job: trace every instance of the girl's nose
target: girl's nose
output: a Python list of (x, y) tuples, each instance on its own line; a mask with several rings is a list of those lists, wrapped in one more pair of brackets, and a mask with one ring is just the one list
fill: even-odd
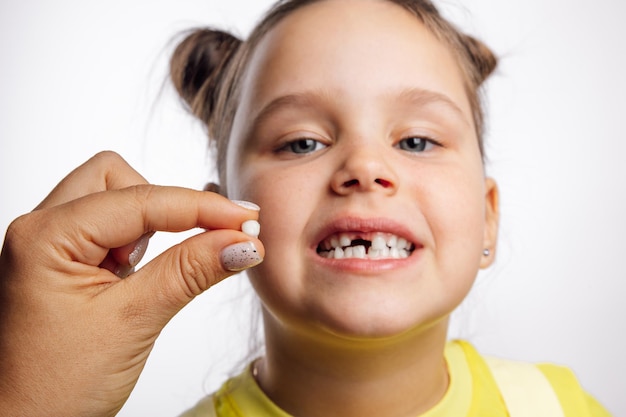
[(396, 192), (398, 184), (398, 178), (396, 172), (388, 162), (383, 152), (379, 152), (375, 149), (366, 149), (362, 148), (356, 151), (352, 149), (345, 151), (346, 156), (342, 164), (333, 177), (331, 187), (334, 192), (340, 195), (346, 195), (358, 192), (380, 192), (386, 195), (391, 195)]

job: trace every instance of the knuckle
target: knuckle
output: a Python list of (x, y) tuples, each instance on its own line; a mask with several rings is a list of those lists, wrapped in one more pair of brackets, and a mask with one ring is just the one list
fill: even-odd
[(180, 252), (179, 263), (182, 291), (190, 298), (197, 296), (206, 290), (219, 280), (221, 269), (215, 266), (214, 260), (210, 257), (200, 257), (192, 251), (186, 248), (182, 247)]
[(124, 158), (114, 151), (106, 150), (108, 151), (102, 151), (96, 154), (88, 161), (87, 165), (91, 166), (90, 170), (99, 172), (99, 177), (103, 179), (105, 183), (106, 189), (121, 189), (134, 184), (146, 184), (147, 182)]
[(149, 184), (136, 184), (138, 185), (133, 185), (127, 188), (134, 193), (135, 198), (139, 201), (146, 201), (150, 200), (151, 196), (155, 193), (157, 186)]
[(113, 165), (117, 165), (121, 163), (126, 163), (124, 159), (115, 151), (105, 150), (106, 151), (101, 151), (95, 154), (91, 159), (96, 164), (105, 166), (105, 167)]
[(105, 178), (114, 177), (121, 175), (126, 175), (123, 173), (128, 173), (132, 168), (122, 156), (115, 151), (105, 150), (106, 151), (101, 151), (96, 154), (88, 161), (87, 165), (92, 165)]
[(21, 215), (12, 221), (9, 225), (6, 232), (5, 239), (6, 240), (13, 238), (22, 234), (21, 232), (27, 225), (27, 221), (26, 219), (28, 215)]
[(20, 216), (11, 222), (8, 227), (5, 236), (5, 242), (8, 244), (14, 245), (15, 243), (24, 241), (25, 240), (30, 240), (29, 237), (33, 235), (33, 231), (34, 227), (33, 222), (33, 217), (35, 217), (35, 213), (28, 213)]
[[(0, 274), (2, 277), (1, 281), (10, 281), (14, 283), (21, 281), (20, 279), (13, 279), (9, 280), (7, 277), (17, 278), (19, 272), (28, 269), (32, 271), (32, 263), (33, 253), (39, 254), (37, 247), (40, 243), (37, 237), (41, 231), (37, 229), (32, 219), (33, 214), (29, 213), (21, 216), (11, 222), (6, 231), (3, 246), (2, 244), (0, 255)], [(0, 306), (4, 303), (0, 300)]]
[(136, 208), (141, 212), (143, 218), (147, 220), (148, 216), (147, 212), (150, 206), (150, 202), (153, 198), (153, 195), (156, 191), (157, 186), (149, 184), (138, 184), (127, 187), (123, 191), (128, 194), (129, 199), (129, 203), (133, 203)]

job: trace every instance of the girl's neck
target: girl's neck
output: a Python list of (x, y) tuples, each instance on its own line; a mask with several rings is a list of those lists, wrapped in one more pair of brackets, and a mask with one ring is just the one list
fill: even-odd
[(290, 414), (304, 417), (311, 416), (361, 416), (365, 415), (412, 416), (421, 414), (436, 404), (444, 395), (448, 386), (448, 375), (443, 354), (446, 340), (447, 322), (443, 321), (423, 330), (396, 340), (368, 342), (320, 340), (309, 335), (302, 335), (287, 331), (272, 319), (266, 317), (265, 326), (267, 355), (256, 363), (256, 377), (263, 391), (281, 408)]

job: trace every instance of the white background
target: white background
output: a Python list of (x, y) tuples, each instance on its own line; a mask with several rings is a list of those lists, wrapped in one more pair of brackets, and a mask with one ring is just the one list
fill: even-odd
[[(571, 366), (587, 388), (616, 415), (626, 415), (626, 371), (624, 331), (626, 280), (624, 269), (626, 194), (625, 79), (626, 3), (616, 0), (577, 1), (555, 0), (500, 1), (485, 0), (446, 0), (443, 8), (460, 26), (484, 39), (501, 57), (501, 66), (489, 85), (488, 171), (501, 183), (502, 226), (497, 265), (480, 277), (474, 292), (457, 317), (452, 334), (469, 338), (483, 352), (532, 361), (550, 361)], [(198, 124), (185, 114), (169, 86), (163, 87), (171, 37), (189, 27), (210, 24), (244, 35), (270, 2), (245, 0), (122, 1), (32, 0), (9, 2), (0, 2), (0, 227), (3, 232), (13, 218), (32, 209), (67, 172), (101, 149), (117, 150), (151, 182), (200, 188), (215, 174), (207, 158), (204, 133)], [(246, 352), (248, 312), (251, 302), (242, 276), (224, 282), (197, 299), (166, 327), (122, 416), (172, 416), (195, 403), (205, 393), (213, 390)], [(161, 234), (154, 238), (147, 256), (152, 257), (183, 236)]]

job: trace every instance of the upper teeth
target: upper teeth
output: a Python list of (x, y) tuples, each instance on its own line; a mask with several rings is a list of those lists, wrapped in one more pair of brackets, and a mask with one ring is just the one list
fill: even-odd
[(362, 259), (398, 259), (408, 257), (414, 248), (414, 245), (405, 239), (392, 234), (384, 233), (377, 233), (365, 235), (356, 233), (341, 233), (332, 236), (324, 240), (320, 245), (318, 251), (320, 255), (327, 258), (336, 259), (357, 258)]

